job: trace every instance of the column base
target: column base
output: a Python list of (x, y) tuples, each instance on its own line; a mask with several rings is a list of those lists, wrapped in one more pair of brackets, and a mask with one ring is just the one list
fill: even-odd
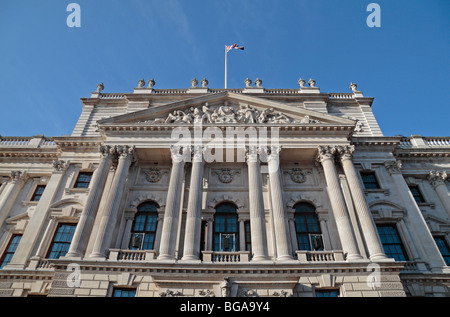
[(393, 258), (389, 258), (384, 254), (376, 254), (371, 256), (370, 255), (369, 259), (374, 262), (395, 262), (395, 259)]
[(267, 256), (260, 255), (256, 255), (251, 258), (251, 262), (255, 262), (270, 261), (272, 260)]
[(278, 262), (285, 261), (292, 261), (295, 259), (292, 256), (288, 255), (283, 255), (276, 258), (277, 263)]
[(361, 255), (357, 254), (349, 254), (351, 255), (347, 255), (346, 260), (348, 262), (352, 261), (353, 262), (359, 262), (368, 261), (368, 260), (363, 258)]
[(106, 260), (106, 256), (103, 254), (96, 252), (95, 253), (91, 253), (89, 256), (89, 259), (92, 260), (97, 261), (95, 260), (102, 261)]

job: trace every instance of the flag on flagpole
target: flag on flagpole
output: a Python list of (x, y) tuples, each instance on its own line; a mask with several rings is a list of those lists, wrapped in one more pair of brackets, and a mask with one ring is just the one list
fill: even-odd
[(244, 47), (242, 46), (238, 46), (238, 44), (234, 44), (232, 45), (226, 46), (226, 52), (227, 52), (233, 49), (244, 50)]

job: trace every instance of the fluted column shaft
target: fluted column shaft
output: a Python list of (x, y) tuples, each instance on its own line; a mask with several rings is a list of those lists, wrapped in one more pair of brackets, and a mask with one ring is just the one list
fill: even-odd
[(94, 222), (99, 206), (104, 189), (108, 173), (112, 163), (112, 156), (115, 150), (115, 148), (108, 146), (100, 146), (101, 157), (100, 164), (93, 174), (92, 181), (91, 179), (89, 194), (86, 203), (79, 220), (68, 252), (66, 257), (82, 257), (84, 254), (90, 234), (92, 230)]
[(249, 185), (249, 197), (250, 219), (251, 241), (253, 257), (252, 255), (252, 261), (258, 261), (268, 259), (267, 238), (266, 231), (265, 214), (263, 202), (262, 187), (260, 165), (258, 158), (257, 147), (252, 147), (248, 149), (247, 158), (248, 171)]
[(273, 146), (267, 149), (268, 167), (270, 187), (270, 191), (272, 200), (273, 220), (274, 224), (277, 254), (277, 261), (294, 259), (291, 254), (289, 246), (290, 242), (286, 212), (284, 206), (280, 169), (279, 154), (282, 148)]
[(134, 152), (134, 147), (122, 146), (118, 146), (117, 150), (119, 157), (117, 168), (112, 182), (111, 187), (101, 220), (98, 229), (92, 252), (90, 257), (95, 258), (106, 258), (108, 249), (110, 247), (114, 226), (116, 222), (119, 207), (122, 199), (128, 173), (132, 160)]
[(430, 172), (428, 176), (428, 179), (436, 192), (444, 207), (447, 212), (447, 213), (450, 217), (450, 194), (445, 183), (445, 181), (447, 178), (447, 172), (431, 171)]
[(177, 231), (181, 200), (180, 202), (183, 177), (184, 163), (183, 157), (181, 153), (182, 149), (181, 147), (171, 147), (172, 163), (172, 167), (164, 216), (160, 247), (158, 259), (163, 260), (171, 260), (175, 259), (175, 254)]
[(363, 259), (359, 252), (346, 205), (342, 190), (340, 186), (339, 180), (334, 163), (334, 154), (336, 150), (334, 147), (325, 147), (319, 146), (319, 158), (323, 168), (333, 212), (342, 246), (343, 251), (347, 253), (347, 260)]
[(363, 235), (369, 252), (369, 256), (372, 261), (378, 261), (388, 259), (378, 237), (377, 231), (368, 206), (362, 189), (352, 160), (352, 152), (354, 151), (354, 147), (347, 146), (338, 148), (343, 169), (348, 181), (353, 201), (355, 205), (358, 218), (361, 225)]
[(199, 260), (200, 250), (201, 228), (202, 190), (203, 192), (203, 152), (201, 146), (196, 146), (194, 149), (190, 183), (189, 192), (186, 223), (185, 238), (182, 260)]

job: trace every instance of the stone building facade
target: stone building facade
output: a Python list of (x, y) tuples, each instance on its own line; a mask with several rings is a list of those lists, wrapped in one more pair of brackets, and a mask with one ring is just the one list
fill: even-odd
[(313, 80), (299, 80), (299, 89), (266, 89), (258, 78), (253, 86), (248, 78), (243, 89), (212, 89), (205, 78), (199, 87), (197, 79), (186, 89), (155, 89), (155, 81), (140, 81), (132, 93), (103, 93), (103, 84), (88, 98), (82, 98), (82, 112), (72, 134), (66, 136), (0, 137), (0, 295), (13, 297), (42, 296), (231, 297), (300, 297), (339, 296), (344, 297), (449, 296), (450, 195), (446, 171), (450, 170), (450, 137), (384, 136), (372, 112), (373, 98), (365, 97), (352, 82), (349, 93), (323, 93)]

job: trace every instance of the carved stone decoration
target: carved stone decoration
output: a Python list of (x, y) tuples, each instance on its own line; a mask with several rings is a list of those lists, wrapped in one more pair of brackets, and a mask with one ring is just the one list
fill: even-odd
[(284, 290), (281, 290), (280, 293), (279, 293), (275, 291), (273, 294), (273, 296), (278, 297), (292, 297), (292, 294)]
[(316, 81), (313, 79), (309, 79), (308, 83), (310, 86), (311, 87), (315, 87)]
[(233, 180), (234, 175), (239, 174), (241, 173), (238, 171), (233, 171), (228, 168), (223, 168), (219, 170), (221, 171), (216, 171), (216, 173), (218, 176), (219, 181), (223, 183), (231, 183)]
[(298, 81), (298, 86), (299, 84), (300, 88), (304, 88), (305, 86), (306, 81), (304, 79), (300, 78)]
[(299, 168), (294, 168), (290, 170), (285, 172), (289, 174), (292, 181), (298, 183), (302, 183), (306, 182), (307, 178), (306, 177), (306, 173), (305, 173)]
[(146, 176), (146, 180), (151, 183), (156, 183), (160, 181), (162, 176), (162, 174), (159, 168), (151, 168), (145, 171), (144, 172)]
[(349, 159), (351, 160), (353, 156), (353, 151), (354, 153), (355, 149), (354, 145), (348, 145), (344, 146), (338, 146), (336, 147), (336, 151), (338, 154), (342, 162), (343, 160)]
[(401, 161), (397, 161), (398, 160), (394, 161), (387, 161), (384, 163), (385, 167), (389, 172), (391, 174), (398, 173), (396, 174), (401, 173), (402, 164)]
[(199, 290), (198, 294), (200, 295), (198, 296), (205, 297), (215, 297), (215, 295), (213, 291), (209, 290), (203, 291), (205, 290)]
[(208, 84), (208, 81), (205, 77), (201, 82), (202, 87), (205, 88), (206, 88)]
[(175, 291), (168, 289), (164, 291), (159, 293), (160, 296), (163, 297), (173, 297), (182, 296), (182, 293), (178, 291)]
[(194, 77), (191, 81), (191, 88), (193, 88), (197, 87), (198, 83), (198, 80), (195, 78)]
[(248, 78), (246, 78), (244, 82), (245, 83), (245, 87), (247, 88), (251, 87), (252, 81)]
[(65, 170), (67, 168), (67, 164), (62, 160), (54, 160), (52, 164), (55, 171), (61, 172)]
[(104, 90), (104, 86), (103, 83), (101, 83), (97, 85), (97, 91), (95, 92), (99, 93)]
[(138, 82), (138, 86), (139, 88), (143, 88), (145, 84), (145, 80), (144, 79), (140, 79)]
[(238, 296), (239, 297), (257, 297), (259, 296), (257, 292), (258, 291), (253, 290), (243, 289), (239, 289)]
[(222, 298), (223, 297), (228, 297), (230, 296), (231, 288), (231, 284), (226, 276), (224, 279), (219, 285), (220, 290)]
[(428, 181), (430, 182), (434, 189), (437, 185), (445, 184), (444, 183), (448, 176), (446, 171), (442, 171), (432, 170), (434, 171), (430, 171), (428, 176), (427, 177)]
[(148, 88), (153, 88), (155, 85), (155, 81), (153, 78), (149, 80), (148, 83)]
[(157, 118), (144, 121), (144, 123), (170, 124), (175, 123), (184, 123), (203, 122), (212, 124), (219, 123), (232, 123), (261, 124), (265, 123), (270, 124), (298, 124), (321, 123), (321, 121), (312, 119), (308, 116), (306, 116), (301, 120), (294, 119), (281, 112), (275, 112), (273, 108), (267, 108), (262, 110), (258, 110), (246, 104), (242, 104), (237, 107), (231, 106), (226, 102), (223, 104), (212, 107), (206, 103), (201, 107), (192, 107), (188, 109), (180, 110), (175, 110), (168, 114), (166, 118)]
[(255, 81), (255, 85), (258, 87), (261, 87), (262, 83), (262, 80), (259, 78), (258, 77)]
[(357, 84), (353, 83), (354, 82), (351, 82), (349, 88), (354, 92), (358, 91), (357, 90)]

